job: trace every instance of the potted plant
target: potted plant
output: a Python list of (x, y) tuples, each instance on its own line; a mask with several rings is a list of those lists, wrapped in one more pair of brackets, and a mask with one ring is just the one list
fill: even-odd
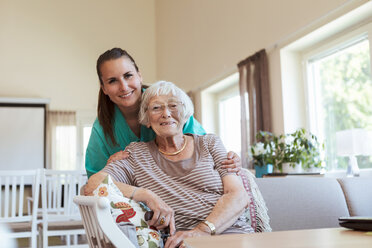
[(249, 157), (253, 160), (254, 168), (255, 166), (256, 177), (261, 177), (266, 174), (273, 172), (273, 167), (275, 163), (275, 145), (273, 142), (273, 138), (275, 137), (272, 133), (260, 131), (256, 136), (256, 139), (260, 141), (256, 143), (249, 147), (249, 153), (248, 151)]
[(297, 155), (297, 161), (302, 163), (302, 168), (306, 171), (310, 171), (316, 169), (320, 169), (323, 164), (323, 160), (321, 155), (321, 151), (324, 150), (324, 145), (319, 142), (316, 136), (308, 132), (302, 128), (291, 134), (294, 139), (293, 143), (296, 148), (297, 152), (296, 157)]
[(314, 135), (301, 128), (294, 132), (295, 133), (287, 134), (275, 135), (269, 132), (260, 131), (256, 136), (258, 142), (252, 145), (249, 150), (250, 154), (256, 169), (260, 170), (270, 163), (276, 171), (284, 172), (283, 171), (290, 172), (301, 172), (301, 170), (310, 171), (316, 168), (322, 167), (321, 150), (323, 147)]
[(301, 171), (300, 158), (301, 154), (300, 147), (296, 142), (293, 134), (288, 134), (286, 135), (282, 134), (274, 138), (274, 142), (277, 148), (276, 151), (276, 158), (275, 169), (283, 173), (283, 168), (287, 172), (292, 172), (297, 173)]

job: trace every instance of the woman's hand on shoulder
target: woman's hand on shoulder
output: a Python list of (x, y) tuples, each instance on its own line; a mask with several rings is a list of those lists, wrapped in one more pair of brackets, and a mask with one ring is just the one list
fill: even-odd
[(101, 171), (91, 176), (90, 177), (87, 183), (84, 187), (84, 195), (88, 196), (93, 195), (93, 191), (97, 188), (107, 175), (107, 173)]
[(155, 228), (160, 229), (162, 229), (169, 226), (170, 230), (170, 234), (175, 232), (175, 226), (174, 213), (173, 209), (166, 204), (160, 197), (153, 192), (149, 190), (145, 190), (146, 192), (146, 198), (145, 202), (148, 207), (154, 212), (152, 219), (147, 223), (151, 226), (157, 227)]
[(239, 175), (241, 170), (242, 165), (241, 164), (241, 160), (239, 156), (234, 152), (233, 151), (229, 151), (227, 155), (227, 159), (226, 160), (222, 162), (222, 168), (227, 168), (228, 170), (228, 172), (233, 172)]
[(128, 158), (130, 153), (128, 151), (124, 150), (125, 151), (121, 151), (117, 152), (110, 156), (108, 160), (107, 161), (106, 165), (110, 164), (111, 163), (116, 161), (121, 160)]

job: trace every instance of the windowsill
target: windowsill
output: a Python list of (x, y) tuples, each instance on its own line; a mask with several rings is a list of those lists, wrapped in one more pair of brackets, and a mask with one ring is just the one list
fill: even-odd
[[(337, 178), (341, 178), (346, 177), (346, 171), (342, 170), (336, 171), (338, 170), (333, 170), (335, 171), (329, 171), (325, 173), (325, 177)], [(361, 169), (360, 172), (360, 177), (366, 178), (364, 177), (372, 178), (372, 169)]]
[[(324, 173), (324, 177), (331, 178), (343, 178), (347, 177), (346, 175), (346, 171), (342, 170), (335, 170), (333, 171), (329, 171)], [(360, 172), (360, 177), (365, 178), (372, 178), (372, 168), (368, 169), (361, 169)], [(255, 174), (255, 170), (253, 169), (248, 169), (254, 176)]]

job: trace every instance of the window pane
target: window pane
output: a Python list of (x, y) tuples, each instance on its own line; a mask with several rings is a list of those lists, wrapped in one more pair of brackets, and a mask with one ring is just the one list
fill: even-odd
[[(348, 161), (346, 157), (337, 156), (336, 143), (336, 132), (338, 131), (356, 128), (362, 128), (368, 130), (372, 130), (372, 88), (370, 58), (369, 43), (368, 39), (364, 39), (349, 46), (337, 49), (337, 51), (323, 58), (314, 61), (309, 64), (315, 88), (315, 98), (317, 102), (313, 104), (318, 106), (316, 115), (320, 134), (325, 139), (327, 165), (329, 169), (346, 169)], [(372, 161), (370, 156), (357, 156), (359, 168), (365, 168), (372, 167)]]
[(220, 136), (225, 146), (228, 151), (233, 151), (240, 154), (241, 148), (241, 137), (240, 114), (240, 97), (239, 95), (231, 97), (224, 100), (220, 101), (219, 106), (219, 114), (220, 132)]
[(59, 170), (76, 170), (76, 126), (56, 126), (56, 150), (55, 148), (56, 155), (56, 164), (55, 168)]
[(89, 139), (91, 134), (92, 126), (85, 126), (83, 129), (83, 167), (81, 168), (85, 168), (85, 162), (86, 150), (88, 145)]

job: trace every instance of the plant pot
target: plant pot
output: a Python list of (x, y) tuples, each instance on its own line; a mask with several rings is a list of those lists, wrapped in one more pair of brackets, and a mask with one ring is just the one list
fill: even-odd
[(317, 167), (312, 167), (304, 169), (304, 172), (311, 173), (320, 173), (321, 172), (321, 168)]
[(255, 165), (255, 174), (256, 178), (259, 178), (264, 177), (262, 176), (273, 172), (273, 165), (271, 164), (266, 164), (268, 165), (261, 166)]
[[(302, 167), (300, 163), (284, 163), (282, 165), (282, 172), (285, 173), (302, 173)], [(294, 164), (294, 166), (292, 165)]]

